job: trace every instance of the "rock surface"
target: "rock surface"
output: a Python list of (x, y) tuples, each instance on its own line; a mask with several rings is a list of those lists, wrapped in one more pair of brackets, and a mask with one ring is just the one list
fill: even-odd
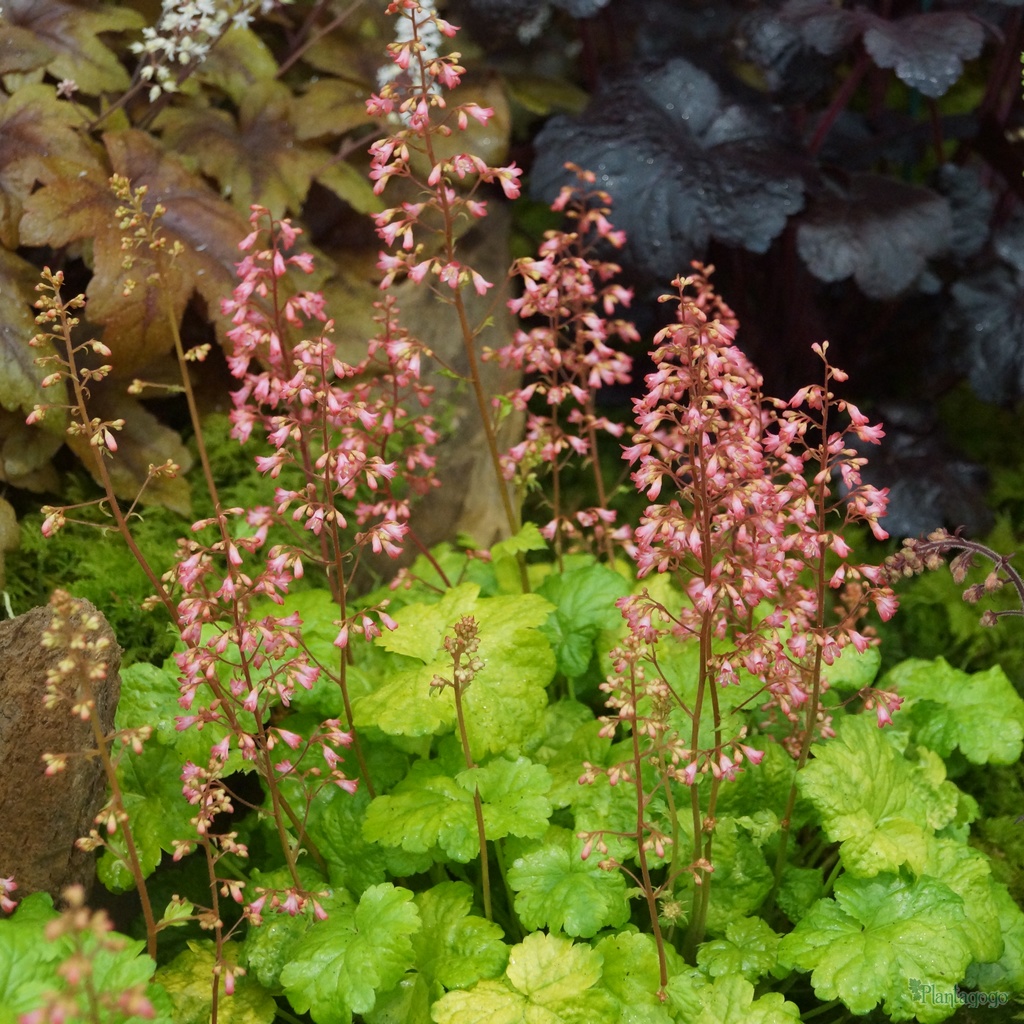
[[(88, 834), (105, 799), (106, 783), (99, 759), (71, 756), (64, 771), (53, 776), (44, 775), (43, 753), (79, 754), (94, 748), (92, 725), (73, 714), (69, 700), (50, 710), (44, 705), (48, 673), (68, 651), (42, 646), (43, 636), (55, 612), (49, 607), (38, 607), (21, 616), (0, 622), (0, 857), (0, 876), (15, 876), (18, 897), (42, 890), (57, 896), (68, 885), (78, 883), (89, 889), (95, 877), (94, 854), (77, 850), (75, 840)], [(119, 669), (121, 653), (108, 624), (89, 602), (81, 601), (71, 623), (80, 622), (83, 615), (98, 615), (101, 625), (94, 637), (108, 637), (106, 679), (93, 683), (97, 718), (105, 734), (111, 732), (120, 691)]]

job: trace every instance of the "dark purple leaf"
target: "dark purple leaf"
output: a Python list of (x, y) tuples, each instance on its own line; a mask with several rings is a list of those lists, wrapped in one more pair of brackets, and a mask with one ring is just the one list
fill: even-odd
[(942, 96), (961, 77), (964, 61), (976, 58), (981, 52), (984, 40), (984, 29), (981, 23), (966, 13), (949, 11), (917, 14), (890, 21), (871, 15), (863, 37), (865, 48), (878, 66), (893, 69), (900, 79), (926, 96), (934, 98)]
[(827, 82), (826, 75), (833, 62), (808, 45), (797, 26), (782, 18), (777, 11), (762, 7), (753, 11), (744, 18), (739, 28), (739, 41), (743, 58), (757, 67), (763, 76), (765, 87), (781, 102), (799, 102), (807, 100), (823, 89)]
[(905, 184), (879, 175), (863, 173), (826, 181), (827, 190), (814, 198), (796, 234), (799, 253), (814, 276), (829, 283), (852, 277), (864, 293), (874, 299), (890, 299), (907, 289), (923, 271), (927, 260), (948, 251), (952, 228), (948, 201), (926, 188)]
[(787, 218), (803, 206), (802, 168), (775, 119), (754, 107), (730, 102), (709, 75), (678, 57), (658, 67), (634, 71), (601, 90), (581, 117), (553, 117), (537, 137), (532, 187), (535, 194), (549, 202), (570, 179), (563, 165), (569, 160), (597, 173), (598, 185), (612, 194), (614, 222), (628, 234), (627, 263), (661, 280), (685, 269), (712, 238), (756, 252), (764, 252), (783, 229)]
[(836, 6), (829, 0), (787, 0), (780, 10), (780, 17), (783, 22), (797, 28), (805, 43), (822, 54), (829, 55), (839, 52), (856, 39), (863, 30), (863, 12), (846, 10)]
[(985, 504), (986, 475), (984, 469), (955, 451), (943, 433), (933, 404), (890, 403), (874, 409), (872, 419), (881, 419), (886, 433), (881, 448), (855, 441), (854, 445), (869, 461), (865, 476), (876, 486), (889, 488), (889, 507), (883, 525), (892, 536), (901, 537), (924, 534), (943, 524), (952, 528), (963, 526), (972, 534), (983, 534), (990, 528), (992, 516)]
[(609, 4), (609, 0), (552, 0), (553, 6), (563, 10), (575, 18), (582, 19), (592, 17)]
[(994, 237), (994, 248), (999, 257), (1009, 264), (1017, 271), (1024, 272), (1024, 217), (1019, 213), (999, 228)]
[(1024, 276), (1007, 265), (1000, 265), (956, 283), (951, 288), (958, 316), (951, 326), (959, 346), (971, 386), (979, 397), (988, 402), (1004, 402), (1018, 400), (1024, 392)]
[(995, 196), (982, 182), (974, 170), (945, 163), (935, 175), (935, 189), (946, 197), (950, 207), (952, 219), (952, 232), (950, 238), (950, 254), (956, 263), (961, 263), (978, 252), (989, 238), (990, 230), (989, 223), (995, 204)]

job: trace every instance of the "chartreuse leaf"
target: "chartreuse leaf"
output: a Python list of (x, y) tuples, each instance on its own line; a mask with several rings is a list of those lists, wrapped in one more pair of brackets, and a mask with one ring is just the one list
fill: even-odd
[(697, 963), (705, 973), (714, 978), (731, 974), (741, 976), (753, 983), (762, 977), (772, 974), (783, 977), (787, 970), (778, 968), (778, 946), (780, 938), (761, 917), (746, 917), (730, 922), (726, 928), (725, 937), (705, 942), (698, 950)]
[[(900, 1021), (915, 1017), (924, 1024), (943, 1020), (953, 1012), (953, 986), (962, 980), (971, 959), (971, 942), (965, 930), (964, 902), (948, 886), (933, 878), (920, 878), (913, 882), (888, 872), (872, 878), (841, 877), (835, 885), (835, 899), (821, 899), (779, 944), (780, 963), (812, 973), (811, 980), (818, 997), (826, 1002), (838, 998), (855, 1014), (866, 1014), (881, 1002), (888, 1017)], [(948, 1001), (925, 997), (936, 992), (948, 995)]]
[(947, 838), (937, 838), (930, 844), (928, 856), (923, 866), (923, 875), (940, 880), (963, 900), (965, 917), (964, 931), (969, 941), (972, 958), (978, 962), (998, 961), (1003, 952), (998, 905), (996, 899), (998, 888), (992, 877), (990, 863), (984, 854), (960, 841)]
[(597, 855), (582, 860), (583, 842), (567, 829), (552, 825), (541, 840), (513, 846), (516, 857), (508, 872), (508, 885), (516, 892), (515, 909), (524, 927), (534, 930), (546, 927), (576, 937), (592, 937), (603, 928), (622, 926), (630, 918), (625, 880), (621, 872), (602, 870), (598, 865), (601, 858)]
[(459, 785), (472, 794), (478, 788), (482, 800), (485, 832), (488, 839), (498, 839), (510, 835), (537, 839), (544, 834), (553, 809), (547, 795), (551, 787), (551, 777), (544, 765), (534, 764), (524, 757), (519, 757), (515, 762), (500, 757), (483, 766), (462, 772), (456, 777)]
[(667, 988), (670, 1003), (680, 1012), (680, 1019), (691, 1024), (796, 1024), (801, 1020), (799, 1008), (778, 993), (768, 993), (755, 1000), (753, 984), (737, 974), (729, 974), (710, 981), (695, 968), (681, 972), (670, 978)]
[(480, 768), (458, 771), (451, 762), (460, 755), (454, 743), (442, 741), (441, 756), (433, 760), (416, 762), (406, 777), (390, 793), (378, 797), (370, 804), (362, 830), (365, 841), (400, 848), (412, 854), (424, 854), (439, 847), (448, 857), (464, 863), (480, 854), (473, 792), (480, 787), (486, 838), (494, 840), (510, 835), (529, 837), (543, 836), (552, 808), (546, 795), (552, 782), (546, 768), (521, 758), (514, 762), (499, 758)]
[(585, 674), (593, 656), (595, 642), (603, 630), (614, 629), (623, 619), (614, 602), (629, 593), (629, 585), (621, 575), (601, 564), (587, 566), (549, 575), (538, 589), (538, 593), (554, 605), (555, 609), (541, 629), (555, 653), (558, 671), (570, 679)]
[(401, 654), (427, 664), (434, 663), (443, 653), (443, 642), (454, 623), (464, 616), (473, 612), (479, 595), (479, 587), (471, 583), (464, 583), (447, 591), (441, 599), (434, 603), (417, 603), (408, 605), (393, 614), (398, 627), (376, 639), (375, 645), (396, 654)]
[[(156, 978), (170, 994), (173, 1005), (175, 1024), (206, 1024), (210, 1020), (212, 1003), (211, 984), (216, 957), (212, 941), (189, 941), (190, 946), (157, 972)], [(226, 1024), (270, 1024), (276, 1018), (277, 1010), (273, 997), (256, 979), (247, 974), (235, 977), (235, 992), (228, 999), (221, 988), (218, 1004), (217, 1020)], [(221, 958), (231, 964), (238, 964), (240, 950), (239, 943), (225, 942), (221, 949)]]
[(1020, 993), (1024, 988), (1024, 914), (1004, 885), (996, 884), (993, 897), (998, 912), (998, 934), (1002, 937), (1003, 951), (997, 961), (971, 964), (965, 979), (965, 985), (980, 992), (997, 993)]
[(533, 932), (512, 949), (504, 978), (497, 980), (484, 979), (468, 990), (447, 992), (432, 1008), (433, 1019), (438, 1024), (557, 1024), (618, 1024), (618, 1006), (614, 996), (597, 986), (601, 978), (602, 960), (601, 954), (585, 945), (574, 945), (569, 939)]
[(480, 643), (477, 655), (484, 664), (464, 693), (467, 730), (473, 757), (481, 761), (488, 753), (516, 753), (540, 725), (547, 699), (545, 688), (554, 674), (554, 658), (547, 641), (537, 628), (547, 619), (551, 604), (533, 593), (479, 599), (479, 586), (468, 583), (452, 589), (438, 603), (409, 605), (395, 613), (398, 628), (376, 642), (387, 650), (421, 662), (423, 667), (409, 667), (408, 660), (380, 689), (354, 702), (356, 725), (374, 726), (391, 735), (421, 736), (451, 731), (457, 718), (451, 687), (440, 691), (429, 686), (434, 677), (451, 678), (452, 658), (442, 647), (457, 620), (472, 614), (478, 625)]
[(908, 760), (867, 716), (850, 716), (840, 720), (835, 738), (817, 748), (815, 757), (798, 776), (799, 791), (818, 808), (823, 829), (830, 840), (842, 842), (841, 854), (846, 869), (855, 874), (868, 877), (908, 864), (918, 875), (922, 871), (934, 831), (945, 826), (956, 817), (958, 803), (957, 788), (946, 780), (943, 762), (928, 750), (919, 749), (920, 760), (915, 764)]
[(970, 674), (950, 666), (942, 657), (933, 661), (910, 659), (895, 666), (885, 677), (885, 687), (895, 689), (904, 699), (900, 717), (903, 725), (904, 715), (912, 724), (914, 740), (945, 758), (957, 747), (972, 764), (1012, 764), (1019, 759), (1024, 748), (1024, 703), (1003, 671), (997, 665), (984, 672)]
[(410, 891), (383, 883), (364, 892), (357, 905), (335, 909), (327, 919), (310, 929), (292, 949), (290, 959), (280, 974), (280, 982), (291, 1005), (299, 1013), (309, 1012), (316, 1024), (349, 1024), (354, 1013), (366, 1013), (373, 1009), (378, 994), (389, 991), (413, 965), (414, 957), (411, 937), (420, 929), (420, 918)]
[(555, 660), (548, 641), (538, 629), (549, 617), (551, 605), (537, 594), (517, 594), (481, 599), (474, 610), (480, 633), (480, 656), (485, 664), (465, 694), (467, 726), (471, 755), (481, 761), (488, 753), (517, 753), (540, 726), (547, 703), (546, 687), (554, 676)]
[(415, 897), (423, 926), (412, 938), (416, 969), (423, 977), (436, 999), (444, 990), (469, 988), (479, 980), (499, 977), (505, 971), (510, 950), (503, 941), (501, 927), (471, 913), (473, 890), (463, 882), (444, 882)]
[(877, 646), (871, 646), (860, 652), (854, 646), (850, 645), (843, 649), (839, 657), (823, 670), (823, 675), (828, 681), (830, 688), (843, 692), (856, 692), (872, 684), (876, 677), (881, 663), (881, 649)]
[[(602, 986), (614, 995), (620, 1004), (618, 1024), (668, 1024), (672, 1019), (667, 1007), (657, 996), (661, 983), (658, 954), (653, 936), (643, 933), (623, 931), (601, 939), (594, 948), (603, 957)], [(671, 946), (666, 946), (670, 974), (679, 970), (682, 961)]]
[(369, 805), (363, 827), (363, 835), (366, 841), (400, 848), (411, 853), (427, 853), (439, 847), (444, 855), (460, 863), (467, 863), (481, 852), (476, 824), (473, 795), (457, 783), (439, 760), (416, 761), (405, 780), (398, 783), (390, 794), (379, 796)]

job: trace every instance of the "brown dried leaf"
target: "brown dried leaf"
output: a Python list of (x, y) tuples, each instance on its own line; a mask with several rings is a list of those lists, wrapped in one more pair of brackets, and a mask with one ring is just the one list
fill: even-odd
[(53, 55), (45, 67), (54, 78), (74, 80), (79, 90), (88, 95), (125, 91), (130, 83), (129, 75), (114, 53), (101, 40), (101, 34), (141, 29), (146, 23), (141, 14), (129, 8), (109, 6), (91, 9), (84, 3), (71, 3), (64, 0), (5, 0), (3, 11), (5, 23), (31, 32), (38, 42), (51, 50)]
[[(39, 352), (27, 343), (37, 332), (32, 305), (36, 297), (35, 286), (39, 279), (38, 269), (15, 254), (0, 248), (0, 406), (13, 412), (29, 413), (35, 405), (52, 400), (41, 386), (41, 382), (47, 371), (34, 364)], [(60, 431), (63, 425), (58, 425), (55, 429)]]
[(67, 176), (77, 175), (81, 167), (101, 168), (97, 152), (78, 130), (83, 125), (81, 114), (72, 104), (58, 100), (52, 87), (40, 84), (28, 84), (9, 97), (0, 97), (0, 242), (12, 250), (19, 245), (18, 226), (24, 201), (31, 193), (37, 181), (55, 176), (61, 168)]
[(37, 426), (26, 426), (24, 414), (0, 410), (0, 480), (19, 488), (36, 492), (59, 490), (58, 476), (50, 460), (66, 441), (62, 431), (56, 432)]
[(241, 102), (249, 90), (255, 87), (259, 82), (274, 79), (278, 66), (272, 53), (263, 41), (249, 29), (231, 28), (216, 44), (196, 71), (194, 78), (223, 91), (237, 104)]
[(294, 102), (295, 136), (301, 140), (342, 135), (355, 128), (365, 128), (372, 124), (366, 110), (366, 101), (371, 90), (369, 83), (362, 81), (337, 78), (324, 78), (313, 82), (307, 91)]
[(300, 142), (296, 137), (293, 112), (294, 97), (283, 83), (271, 80), (257, 83), (247, 91), (240, 104), (237, 119), (223, 110), (169, 109), (155, 123), (169, 149), (188, 155), (203, 173), (215, 179), (240, 212), (247, 213), (252, 203), (264, 205), (277, 216), (300, 211), (315, 173), (330, 160), (330, 154), (324, 148)]
[(7, 25), (4, 30), (3, 45), (0, 49), (0, 75), (7, 75), (13, 73), (25, 73), (42, 68), (55, 57), (55, 52), (32, 32), (17, 26)]
[[(106, 463), (116, 495), (126, 501), (134, 501), (142, 490), (141, 502), (150, 505), (161, 504), (183, 515), (191, 514), (190, 489), (184, 475), (192, 465), (192, 458), (177, 432), (164, 425), (135, 398), (117, 392), (113, 386), (94, 387), (90, 410), (93, 415), (105, 420), (125, 419), (125, 427), (116, 433), (118, 450)], [(67, 437), (67, 443), (98, 482), (95, 466), (95, 451), (83, 434)], [(151, 482), (145, 487), (151, 467), (164, 464), (169, 459), (180, 467), (181, 472), (174, 478), (161, 477)]]
[(126, 273), (122, 267), (121, 234), (115, 213), (118, 203), (109, 187), (106, 173), (82, 172), (78, 177), (51, 180), (27, 199), (21, 227), (25, 244), (61, 246), (84, 239), (93, 239), (93, 276), (87, 291), (89, 320), (104, 325), (103, 341), (111, 348), (115, 375), (130, 377), (171, 347), (173, 335), (162, 311), (166, 300), (178, 319), (195, 290), (205, 299), (210, 319), (222, 329), (226, 326), (220, 313), (220, 299), (230, 294), (235, 284), (234, 265), (238, 257), (237, 243), (247, 231), (246, 223), (198, 177), (188, 172), (151, 137), (140, 131), (124, 131), (104, 136), (113, 171), (129, 178), (135, 187), (147, 185), (146, 208), (161, 203), (167, 208), (160, 227), (170, 243), (180, 240), (185, 250), (159, 283), (147, 283), (147, 277), (155, 268), (151, 255), (141, 253), (130, 274), (138, 285), (128, 300), (122, 295)]

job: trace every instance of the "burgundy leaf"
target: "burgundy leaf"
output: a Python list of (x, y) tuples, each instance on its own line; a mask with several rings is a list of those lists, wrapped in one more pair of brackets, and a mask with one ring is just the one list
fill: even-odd
[(798, 252), (817, 279), (833, 283), (852, 276), (865, 294), (874, 299), (892, 298), (907, 289), (924, 270), (927, 260), (947, 252), (953, 227), (948, 201), (926, 188), (902, 183), (879, 175), (864, 173), (826, 181), (826, 190), (813, 199), (797, 233)]
[(871, 15), (864, 36), (865, 48), (878, 66), (893, 69), (900, 79), (926, 96), (934, 98), (942, 96), (961, 77), (964, 61), (976, 58), (981, 52), (984, 40), (983, 24), (967, 13), (950, 11), (916, 14), (890, 21)]
[(538, 154), (533, 174), (534, 193), (550, 201), (569, 179), (563, 165), (570, 160), (597, 173), (599, 186), (612, 194), (614, 223), (627, 232), (626, 260), (639, 270), (660, 277), (686, 267), (713, 238), (757, 252), (765, 252), (784, 227), (788, 217), (803, 207), (803, 170), (777, 121), (765, 110), (731, 102), (708, 74), (678, 57), (661, 65), (636, 70), (602, 89), (580, 118), (553, 117), (535, 140)]

